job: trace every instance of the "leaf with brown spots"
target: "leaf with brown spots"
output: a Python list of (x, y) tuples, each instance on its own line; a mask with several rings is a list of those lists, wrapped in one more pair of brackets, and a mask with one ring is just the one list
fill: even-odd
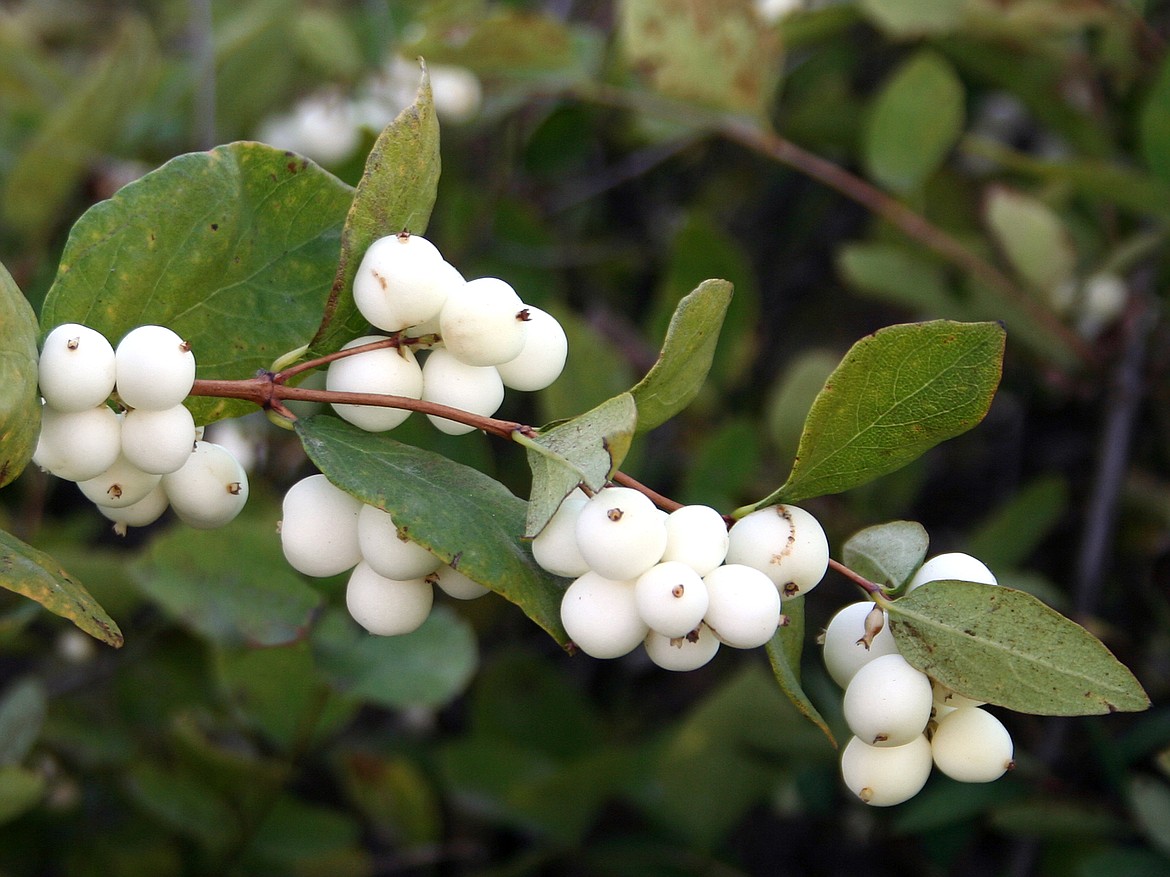
[(0, 586), (33, 600), (52, 612), (71, 621), (79, 628), (97, 639), (117, 648), (123, 645), (123, 637), (117, 625), (81, 584), (72, 578), (48, 555), (5, 532), (0, 530)]

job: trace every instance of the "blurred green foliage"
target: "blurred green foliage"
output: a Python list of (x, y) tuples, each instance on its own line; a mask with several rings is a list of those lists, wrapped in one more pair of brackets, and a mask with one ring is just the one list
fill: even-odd
[[(0, 525), (68, 568), (118, 622), (127, 645), (111, 651), (20, 596), (0, 590), (0, 876), (28, 875), (757, 874), (1159, 875), (1170, 869), (1165, 825), (1170, 791), (1170, 397), (1164, 305), (1170, 208), (1170, 8), (1155, 2), (868, 0), (820, 3), (646, 2), (172, 0), (149, 3), (28, 0), (0, 5), (0, 259), (39, 314), (73, 225), (88, 206), (179, 154), (273, 133), (355, 186), (376, 132), (412, 99), (420, 53), (430, 64), (442, 133), (442, 174), (427, 234), (466, 276), (497, 274), (566, 323), (572, 352), (565, 376), (534, 399), (510, 398), (505, 416), (536, 424), (579, 413), (632, 386), (650, 368), (677, 300), (710, 276), (736, 287), (706, 387), (682, 414), (637, 439), (623, 467), (664, 494), (726, 510), (761, 499), (785, 481), (815, 389), (853, 341), (890, 323), (925, 318), (1003, 320), (1009, 337), (1004, 382), (982, 426), (867, 486), (810, 502), (837, 550), (855, 530), (895, 518), (922, 521), (937, 551), (973, 550), (1001, 577), (1085, 622), (1133, 669), (1155, 702), (1149, 713), (1063, 721), (1005, 716), (1017, 742), (1018, 770), (991, 786), (963, 786), (935, 777), (918, 798), (889, 812), (867, 810), (841, 789), (830, 744), (783, 696), (758, 653), (723, 654), (699, 672), (674, 677), (636, 657), (606, 663), (565, 656), (547, 635), (500, 599), (443, 608), (414, 636), (381, 646), (345, 624), (341, 580), (305, 583), (271, 553), (280, 492), (308, 469), (295, 438), (273, 429), (240, 433), (259, 451), (247, 516), (222, 532), (199, 534), (168, 521), (118, 541), (71, 487), (29, 470), (1, 495)], [(808, 599), (802, 688), (840, 740), (839, 694), (820, 666), (811, 638), (853, 591), (833, 574)], [(411, 423), (398, 436), (479, 468), (526, 496), (524, 455), (476, 436), (448, 439)], [(441, 76), (447, 63), (471, 69), (483, 91), (479, 102)], [(1085, 545), (1104, 535), (1104, 562), (1095, 567)]]

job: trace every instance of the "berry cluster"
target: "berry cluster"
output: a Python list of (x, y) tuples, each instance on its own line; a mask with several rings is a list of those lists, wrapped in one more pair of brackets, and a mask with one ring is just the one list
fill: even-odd
[(578, 649), (596, 658), (619, 658), (642, 644), (652, 662), (668, 670), (693, 670), (709, 662), (722, 643), (735, 648), (754, 648), (769, 642), (781, 620), (781, 595), (790, 597), (809, 591), (822, 579), (828, 563), (828, 544), (818, 521), (797, 507), (780, 505), (762, 509), (745, 516), (728, 531), (724, 518), (710, 506), (686, 505), (666, 515), (641, 492), (627, 487), (605, 487), (589, 498), (578, 492), (568, 496), (544, 530), (531, 543), (536, 562), (550, 573), (574, 579), (562, 598), (561, 620)]
[[(143, 526), (156, 520), (170, 506), (181, 520), (197, 528), (217, 528), (235, 518), (247, 500), (248, 484), (244, 470), (227, 449), (203, 440), (188, 409), (182, 404), (195, 380), (195, 361), (189, 345), (168, 327), (142, 325), (125, 334), (115, 350), (101, 332), (76, 323), (58, 325), (47, 336), (38, 362), (38, 382), (43, 400), (42, 425), (33, 459), (42, 469), (75, 483), (123, 535), (128, 526)], [(116, 395), (117, 410), (108, 403)]]
[[(982, 704), (949, 690), (914, 668), (900, 655), (882, 609), (867, 600), (843, 607), (831, 620), (823, 634), (823, 657), (830, 676), (844, 689), (844, 716), (853, 736), (842, 752), (841, 769), (846, 786), (864, 802), (874, 806), (889, 806), (908, 800), (922, 789), (934, 765), (946, 775), (961, 782), (990, 782), (1012, 767), (1013, 745), (1010, 735), (997, 718), (981, 708)], [(934, 556), (919, 568), (907, 586), (908, 591), (932, 581), (957, 580), (996, 585), (996, 579), (983, 563), (966, 554), (953, 553)]]
[(285, 494), (279, 528), (283, 551), (288, 563), (301, 573), (326, 578), (352, 569), (346, 591), (347, 608), (354, 619), (370, 633), (387, 636), (413, 632), (427, 619), (433, 603), (433, 585), (456, 599), (474, 599), (489, 591), (411, 540), (386, 511), (364, 503), (332, 484), (322, 473), (299, 480)]
[[(542, 389), (559, 377), (567, 355), (567, 337), (556, 319), (544, 311), (523, 303), (513, 288), (501, 279), (488, 277), (467, 281), (425, 237), (403, 233), (378, 239), (367, 250), (354, 278), (353, 291), (356, 307), (374, 328), (399, 335), (399, 346), (373, 349), (335, 360), (328, 368), (325, 384), (329, 390), (394, 395), (429, 401), (485, 416), (493, 415), (504, 400), (505, 387), (525, 391)], [(395, 428), (407, 418), (409, 410), (334, 403), (336, 414), (368, 432)], [(459, 434), (473, 431), (472, 425), (429, 414), (430, 421), (444, 433)], [(345, 350), (385, 339), (370, 334), (350, 341)], [(414, 348), (429, 347), (419, 360)]]

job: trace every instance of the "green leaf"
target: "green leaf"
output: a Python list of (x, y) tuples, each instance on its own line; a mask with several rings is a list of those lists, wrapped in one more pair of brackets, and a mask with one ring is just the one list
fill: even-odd
[(181, 769), (165, 767), (159, 762), (138, 758), (131, 766), (124, 780), (126, 792), (130, 798), (141, 810), (180, 835), (196, 839), (204, 846), (213, 850), (225, 847), (238, 837), (241, 830), (238, 814), (201, 778), (196, 778)]
[(923, 258), (920, 253), (908, 247), (879, 243), (860, 243), (847, 245), (838, 252), (837, 267), (844, 279), (861, 294), (934, 316), (958, 320), (969, 315), (965, 307), (951, 291), (944, 271), (940, 266)]
[(766, 645), (766, 652), (774, 675), (781, 689), (798, 711), (822, 731), (835, 748), (838, 744), (828, 724), (801, 688), (800, 679), (800, 662), (805, 626), (804, 598), (799, 596), (783, 602), (783, 612), (787, 621)]
[(520, 537), (524, 530), (527, 504), (490, 477), (432, 452), (394, 442), (387, 435), (368, 433), (329, 415), (298, 419), (295, 427), (311, 460), (332, 482), (364, 502), (388, 511), (413, 539), (469, 577), (518, 605), (528, 616), (564, 646), (569, 640), (560, 622), (561, 581), (540, 570)]
[(0, 766), (0, 824), (10, 821), (36, 806), (45, 795), (45, 778), (41, 773), (14, 765)]
[(964, 88), (953, 68), (944, 58), (929, 50), (923, 50), (914, 55), (900, 66), (885, 84), (873, 102), (865, 131), (863, 155), (871, 174), (888, 188), (901, 193), (916, 192), (939, 167), (957, 141), (964, 124)]
[(970, 429), (985, 416), (999, 381), (1006, 334), (998, 324), (936, 321), (886, 327), (856, 343), (827, 381), (809, 413), (799, 445), (797, 458), (785, 485), (752, 508), (844, 491), (904, 466), (935, 445)]
[(685, 0), (623, 0), (618, 7), (618, 26), (623, 54), (630, 69), (642, 74), (653, 88), (671, 98), (760, 117), (764, 115), (779, 81), (781, 54), (776, 33), (762, 26), (751, 4), (742, 0), (718, 0), (702, 3)]
[(311, 354), (330, 353), (369, 330), (368, 323), (357, 309), (352, 296), (352, 282), (366, 250), (377, 239), (404, 231), (419, 234), (425, 232), (435, 200), (440, 171), (439, 128), (433, 102), (429, 77), (424, 65), (416, 98), (379, 135), (367, 159), (363, 175), (357, 186), (341, 235), (341, 253), (323, 318), (311, 343)]
[(407, 635), (384, 637), (368, 634), (342, 610), (331, 610), (312, 631), (311, 643), (318, 667), (337, 692), (388, 707), (419, 705), (436, 707), (444, 705), (462, 692), (473, 675), (477, 661), (476, 642), (469, 625), (444, 606), (435, 608), (421, 627)]
[(637, 411), (631, 394), (624, 393), (583, 414), (544, 432), (533, 440), (524, 442), (532, 475), (532, 484), (526, 519), (525, 535), (536, 536), (555, 513), (562, 500), (583, 481), (593, 491), (600, 490), (622, 463), (631, 445), (637, 418)]
[(28, 677), (9, 687), (0, 703), (0, 765), (17, 764), (28, 755), (39, 736), (45, 719), (47, 707), (47, 696), (43, 686), (36, 678)]
[(1138, 774), (1129, 781), (1128, 794), (1129, 803), (1137, 824), (1152, 846), (1163, 854), (1170, 856), (1170, 786), (1155, 777)]
[(965, 551), (979, 558), (992, 569), (1006, 569), (1023, 563), (1061, 520), (1068, 510), (1069, 492), (1064, 479), (1058, 476), (1037, 478), (1003, 504), (968, 537)]
[(123, 645), (123, 637), (117, 625), (79, 582), (73, 579), (48, 555), (17, 539), (9, 533), (0, 530), (0, 586), (35, 601), (48, 610), (71, 621), (79, 628), (97, 639), (117, 648)]
[[(179, 156), (90, 209), (75, 225), (66, 244), (56, 278), (42, 308), (42, 326), (45, 330), (64, 322), (77, 321), (103, 332), (115, 345), (130, 328), (151, 323), (169, 326), (192, 344), (200, 378), (247, 379), (289, 350), (306, 344), (318, 325), (337, 266), (338, 235), (353, 194), (350, 188), (308, 160), (258, 143), (234, 143), (206, 152)], [(188, 403), (200, 424), (254, 410), (250, 402), (194, 397)]]
[(901, 653), (910, 663), (944, 685), (967, 696), (1016, 711), (1040, 715), (1089, 715), (1120, 711), (1140, 711), (1150, 706), (1148, 697), (1131, 672), (1114, 657), (1103, 644), (1083, 628), (1028, 594), (1005, 587), (947, 580), (929, 583), (888, 605), (891, 629)]
[(1076, 256), (1071, 237), (1057, 214), (1041, 201), (1001, 186), (991, 188), (985, 206), (985, 219), (998, 244), (1016, 272), (1030, 284), (1041, 290), (1053, 290), (1073, 278), (1076, 267)]
[(962, 24), (967, 0), (861, 0), (860, 5), (865, 15), (889, 35), (896, 38), (914, 37), (930, 34), (943, 34), (956, 29)]
[(23, 471), (34, 453), (41, 420), (41, 408), (37, 386), (38, 355), (37, 348), (37, 322), (31, 306), (4, 266), (0, 263), (0, 487), (7, 485)]
[(645, 432), (665, 422), (687, 406), (699, 392), (711, 365), (723, 320), (732, 296), (732, 284), (722, 280), (706, 280), (680, 301), (671, 319), (658, 359), (653, 367), (631, 391), (637, 406), (638, 432)]
[(1163, 59), (1159, 72), (1141, 110), (1139, 118), (1139, 133), (1141, 153), (1147, 167), (1164, 182), (1170, 183), (1170, 56)]
[(916, 522), (902, 520), (890, 522), (869, 527), (856, 533), (848, 539), (842, 548), (842, 558), (845, 565), (871, 581), (880, 585), (887, 585), (895, 589), (905, 584), (913, 575), (925, 558), (928, 547), (929, 537), (924, 527)]
[(26, 143), (10, 168), (0, 207), (4, 221), (34, 239), (44, 238), (68, 212), (69, 202), (95, 160), (119, 141), (132, 113), (150, 93), (159, 67), (159, 50), (149, 25), (143, 18), (123, 17), (109, 46), (82, 74), (72, 77), (73, 88), (55, 102), (52, 111)]
[[(285, 562), (274, 522), (243, 518), (235, 520), (227, 531), (175, 528), (154, 539), (145, 553), (130, 569), (142, 592), (161, 605), (168, 616), (201, 635), (222, 644), (273, 646), (294, 642), (304, 637), (321, 597)], [(224, 550), (225, 539), (231, 539), (231, 550)]]

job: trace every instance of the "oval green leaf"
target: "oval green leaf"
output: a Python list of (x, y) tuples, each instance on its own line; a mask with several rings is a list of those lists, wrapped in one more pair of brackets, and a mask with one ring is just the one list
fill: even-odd
[(23, 471), (34, 453), (41, 420), (41, 408), (37, 386), (38, 355), (37, 346), (37, 322), (31, 306), (4, 266), (0, 263), (0, 487), (7, 485)]
[[(322, 600), (319, 594), (286, 564), (274, 522), (237, 518), (228, 531), (175, 528), (153, 540), (146, 552), (130, 569), (141, 591), (159, 604), (167, 615), (186, 627), (222, 645), (277, 646), (299, 641), (306, 635), (313, 614)], [(223, 549), (230, 538), (231, 550)]]
[(365, 432), (332, 416), (322, 415), (296, 420), (296, 430), (310, 459), (333, 483), (364, 502), (389, 512), (399, 527), (420, 544), (464, 574), (514, 603), (563, 646), (569, 642), (559, 618), (563, 582), (538, 568), (521, 536), (525, 527), (527, 504), (498, 482), (483, 473), (426, 450), (396, 442), (385, 435)]
[(39, 680), (30, 676), (19, 681), (9, 687), (0, 703), (0, 765), (17, 765), (29, 754), (40, 735), (47, 711), (47, 693)]
[(1150, 700), (1132, 673), (1092, 634), (1027, 593), (1000, 586), (946, 580), (927, 584), (888, 605), (891, 629), (900, 652), (914, 666), (963, 695), (1020, 712), (1041, 715), (1087, 715), (1147, 709)]
[(947, 60), (930, 50), (922, 50), (904, 62), (885, 84), (873, 103), (865, 132), (864, 159), (873, 177), (895, 192), (915, 192), (936, 171), (956, 142), (963, 128), (965, 95), (962, 83)]
[(35, 601), (51, 612), (72, 621), (77, 627), (97, 639), (117, 648), (123, 646), (124, 638), (117, 625), (79, 582), (71, 578), (49, 555), (34, 548), (4, 531), (0, 531), (0, 586)]
[(341, 253), (323, 317), (311, 344), (311, 353), (329, 353), (368, 331), (368, 323), (356, 308), (351, 291), (353, 279), (367, 248), (378, 238), (404, 231), (420, 234), (425, 231), (435, 201), (440, 170), (439, 131), (428, 74), (424, 64), (416, 98), (381, 132), (370, 152), (347, 215), (341, 237)]
[[(88, 210), (73, 228), (42, 311), (42, 326), (45, 330), (64, 322), (79, 322), (103, 332), (114, 345), (133, 327), (151, 323), (169, 326), (192, 344), (200, 378), (247, 379), (289, 350), (306, 344), (318, 326), (336, 272), (340, 230), (352, 198), (352, 189), (307, 159), (257, 143), (234, 143), (206, 152), (179, 156)], [(251, 403), (201, 397), (188, 400), (199, 423), (253, 411)]]
[(318, 668), (335, 690), (342, 694), (390, 707), (415, 705), (442, 706), (463, 691), (476, 669), (478, 657), (475, 639), (470, 626), (445, 607), (436, 607), (420, 628), (410, 634), (388, 637), (369, 635), (340, 609), (327, 613), (313, 631), (311, 643)]
[(1027, 282), (1038, 289), (1048, 291), (1054, 290), (1074, 276), (1077, 258), (1071, 236), (1058, 215), (1042, 201), (998, 185), (989, 192), (985, 206), (985, 218), (997, 244), (1018, 274)]
[(804, 597), (797, 597), (783, 602), (783, 612), (787, 621), (766, 645), (766, 652), (774, 675), (781, 689), (798, 711), (822, 731), (834, 747), (838, 745), (834, 735), (825, 720), (802, 689), (800, 681), (800, 662), (803, 644), (805, 624)]
[(905, 584), (923, 562), (928, 548), (929, 538), (925, 529), (920, 523), (909, 521), (894, 521), (865, 528), (850, 537), (842, 547), (842, 558), (845, 565), (874, 583), (896, 589)]
[(582, 481), (592, 490), (599, 490), (619, 467), (631, 445), (637, 418), (637, 411), (631, 394), (624, 393), (605, 402), (582, 415), (543, 432), (535, 440), (524, 440), (532, 479), (526, 522), (526, 535), (532, 537), (540, 532), (555, 513), (561, 502)]
[(637, 407), (637, 431), (644, 432), (664, 423), (686, 407), (697, 395), (710, 369), (724, 318), (732, 296), (732, 285), (724, 280), (711, 279), (706, 281), (680, 300), (671, 319), (659, 356), (654, 366), (631, 391)]
[(902, 467), (932, 447), (975, 426), (985, 416), (1000, 380), (1005, 339), (1004, 329), (996, 323), (962, 323), (939, 321), (889, 326), (857, 342), (830, 377), (809, 412), (790, 476), (780, 489), (746, 510), (844, 491)]

